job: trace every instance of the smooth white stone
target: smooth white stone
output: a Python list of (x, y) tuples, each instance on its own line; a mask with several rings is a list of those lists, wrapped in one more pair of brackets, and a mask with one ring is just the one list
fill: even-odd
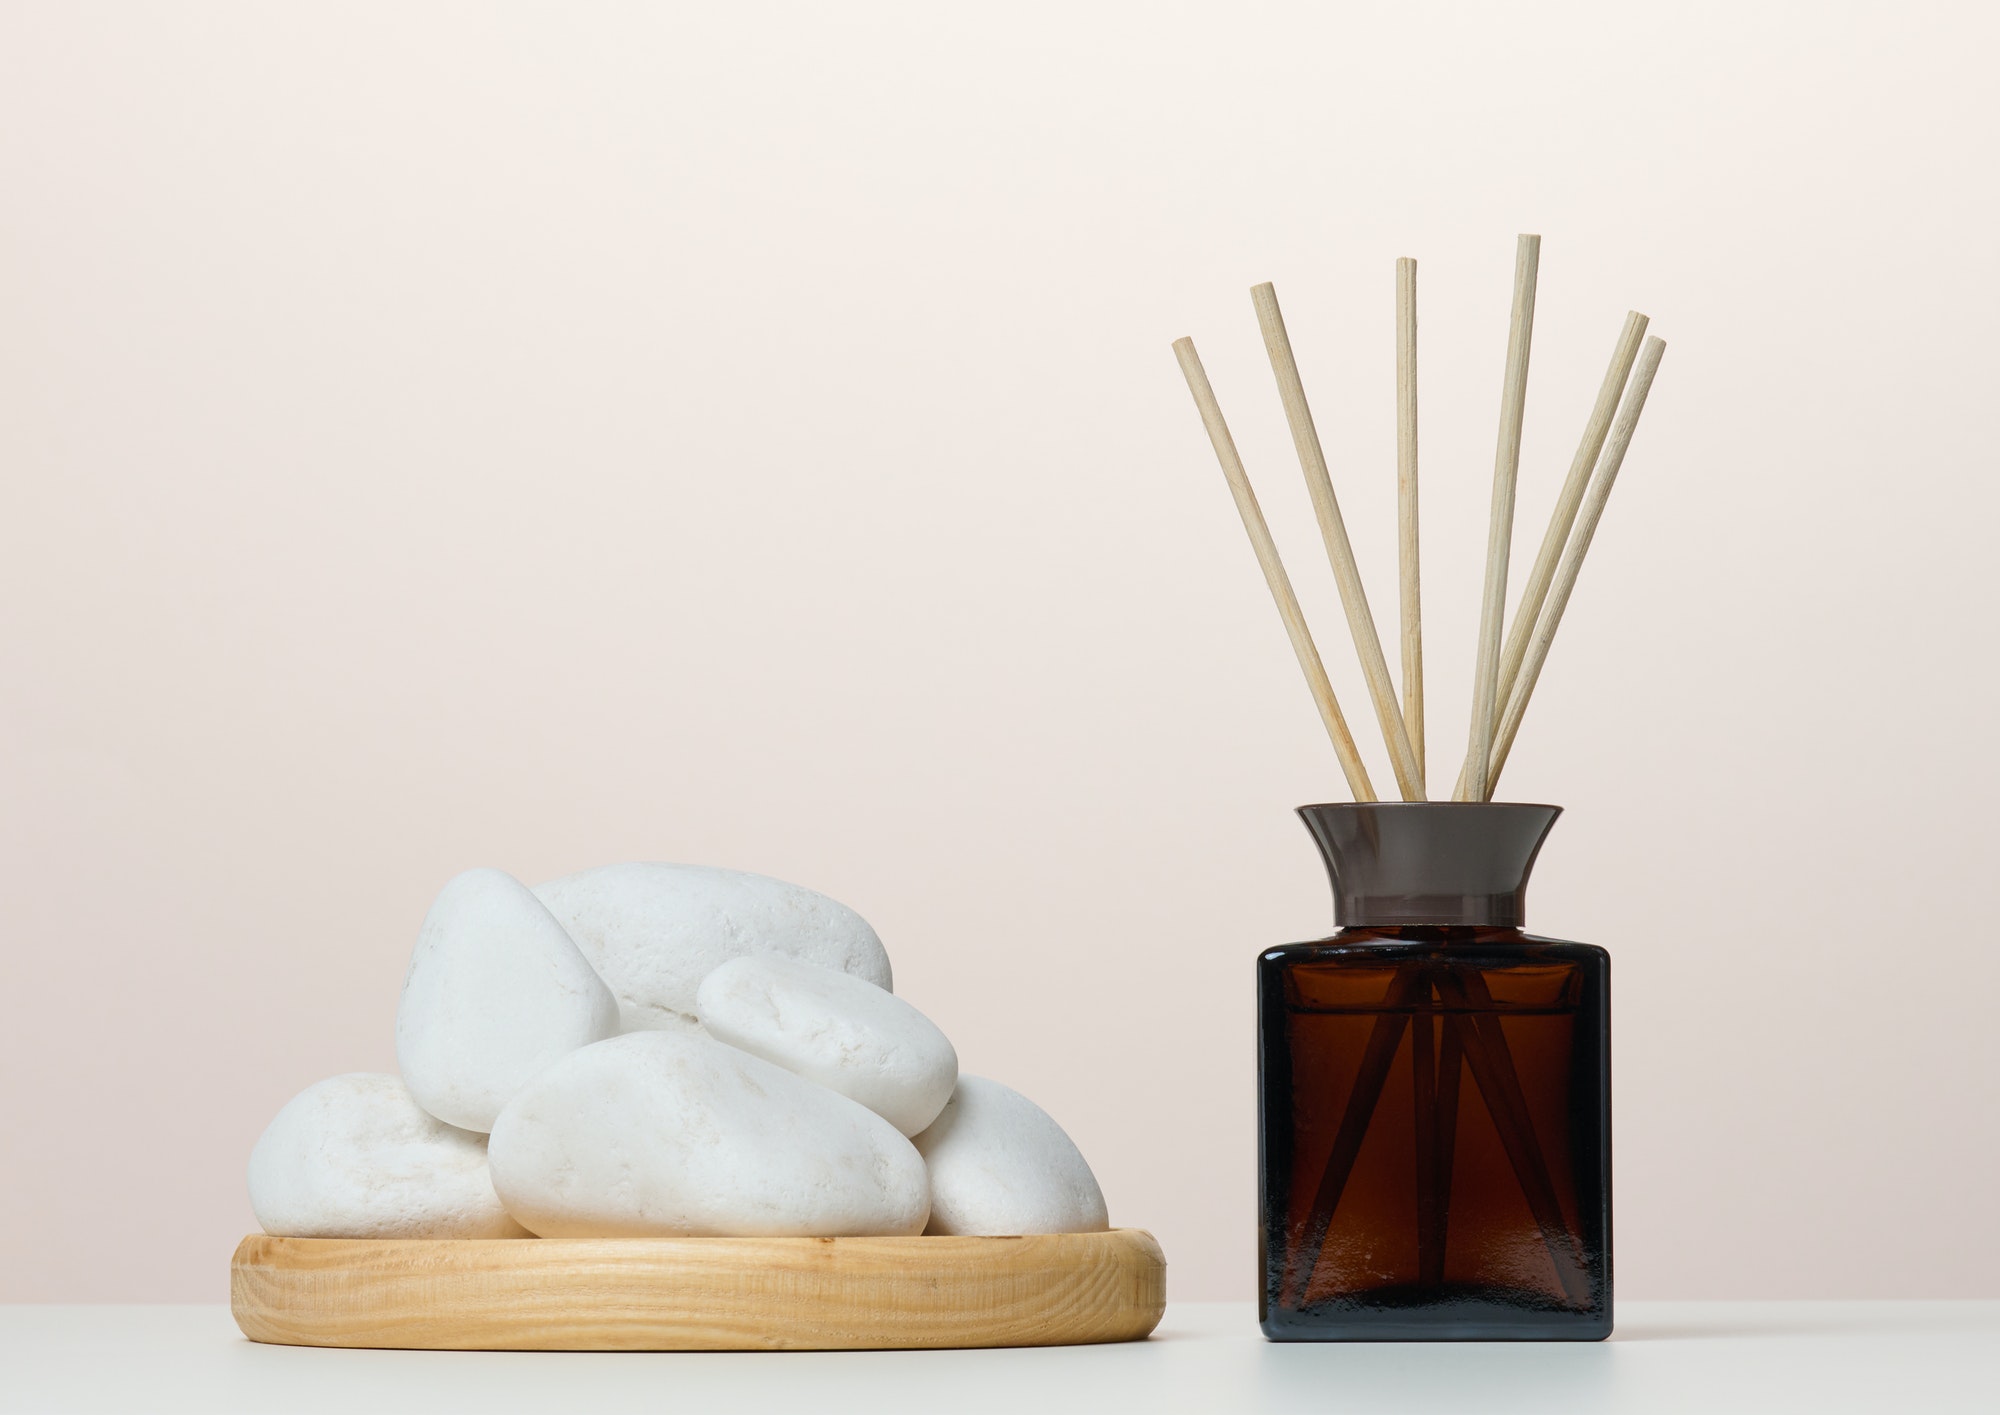
[(706, 975), (731, 958), (754, 953), (781, 954), (855, 975), (886, 990), (892, 986), (889, 960), (874, 930), (853, 910), (821, 894), (773, 878), (730, 870), (677, 864), (631, 863), (594, 868), (538, 886), (534, 892), (550, 909), (619, 999), (622, 1030), (670, 1029), (695, 1019), (697, 986)]
[(962, 1074), (953, 1095), (936, 1121), (912, 1141), (928, 1163), (931, 1189), (931, 1214), (927, 1234), (994, 1235), (1105, 1231), (1109, 1217), (1100, 1187), (1079, 1150), (1053, 1118), (1021, 1094), (998, 1082)]
[(418, 1106), (397, 1076), (356, 1073), (333, 1077), (307, 1088), (283, 1107), (254, 1146), (248, 1168), (249, 1197), (258, 1222), (268, 1234), (291, 1237), (469, 1239), (530, 1237), (505, 1213), (490, 1179), (484, 1136), (444, 1124)]
[(751, 955), (730, 960), (703, 978), (695, 1000), (702, 1025), (716, 1038), (859, 1102), (911, 1136), (934, 1121), (951, 1094), (957, 1078), (957, 1056), (949, 1040), (928, 1018), (904, 1000), (851, 975), (776, 955)]
[(474, 869), (458, 875), (442, 889), (426, 917), (409, 967), (397, 1015), (397, 1058), (404, 1082), (422, 1107), (450, 1125), (486, 1132), (506, 1103), (536, 1073), (568, 1053), (619, 1032), (617, 1000), (551, 913), (526, 887), (498, 869)]
[(656, 1030), (629, 1034), (576, 1051), (537, 1077), (502, 1111), (489, 1140), (494, 1182), (511, 1215), (544, 1237), (919, 1234), (928, 1213), (928, 1184), (923, 1162), (907, 1139), (865, 1107), (700, 1033)]

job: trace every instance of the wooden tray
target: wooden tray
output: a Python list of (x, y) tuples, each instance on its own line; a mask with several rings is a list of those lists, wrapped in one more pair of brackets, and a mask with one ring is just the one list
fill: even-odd
[(231, 1261), (231, 1306), (240, 1329), (253, 1341), (294, 1345), (452, 1349), (671, 1350), (926, 1348), (1057, 1345), (1137, 1340), (1152, 1332), (1165, 1310), (1165, 1259), (1157, 1242), (1143, 1229), (1099, 1233), (1010, 1237), (691, 1238), (595, 1240), (349, 1240), (246, 1236)]

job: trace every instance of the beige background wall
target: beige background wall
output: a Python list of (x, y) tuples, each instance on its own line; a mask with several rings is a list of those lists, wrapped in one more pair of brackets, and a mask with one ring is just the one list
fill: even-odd
[(1184, 1300), (1251, 1294), (1254, 1174), (1251, 958), (1329, 924), (1324, 878), (1289, 808), (1342, 788), (1167, 347), (1197, 337), (1358, 724), (1369, 719), (1256, 334), (1247, 287), (1278, 282), (1378, 611), (1393, 609), (1392, 263), (1420, 257), (1432, 751), (1461, 747), (1515, 232), (1545, 234), (1517, 547), (1530, 554), (1625, 309), (1645, 309), (1670, 347), (1659, 385), (1501, 794), (1568, 805), (1532, 893), (1535, 925), (1615, 952), (1619, 1286), (1625, 1296), (1994, 1295), (1993, 793), (1996, 306), (1994, 24), (1984, 6), (1075, 7), (7, 5), (0, 13), (0, 1033), (5, 1299), (220, 1299), (253, 1138), (286, 1096), (333, 1071), (392, 1067), (391, 1015), (408, 949), (433, 890), (473, 863), (536, 878), (633, 856), (745, 866), (833, 892), (879, 926), (905, 992), (953, 1035), (969, 1068), (1043, 1100), (1094, 1160), (1118, 1221), (1156, 1229)]

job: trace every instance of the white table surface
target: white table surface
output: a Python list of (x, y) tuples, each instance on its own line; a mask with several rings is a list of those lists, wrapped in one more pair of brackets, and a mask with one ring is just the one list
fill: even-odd
[(0, 1306), (0, 1412), (71, 1412), (439, 1412), (810, 1412), (1147, 1412), (1538, 1412), (1923, 1412), (2000, 1412), (2000, 1302), (1904, 1302), (1621, 1303), (1616, 1336), (1604, 1343), (1277, 1345), (1261, 1339), (1250, 1304), (1174, 1304), (1152, 1340), (1118, 1346), (949, 1352), (575, 1354), (360, 1351), (262, 1346), (243, 1340), (223, 1306)]

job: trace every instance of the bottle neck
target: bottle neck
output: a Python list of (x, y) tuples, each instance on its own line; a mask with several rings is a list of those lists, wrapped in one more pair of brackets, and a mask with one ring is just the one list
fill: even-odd
[(1343, 927), (1519, 930), (1525, 923), (1525, 890), (1535, 857), (1561, 809), (1541, 804), (1443, 803), (1371, 803), (1306, 806), (1298, 810), (1321, 850), (1333, 884), (1335, 921)]

